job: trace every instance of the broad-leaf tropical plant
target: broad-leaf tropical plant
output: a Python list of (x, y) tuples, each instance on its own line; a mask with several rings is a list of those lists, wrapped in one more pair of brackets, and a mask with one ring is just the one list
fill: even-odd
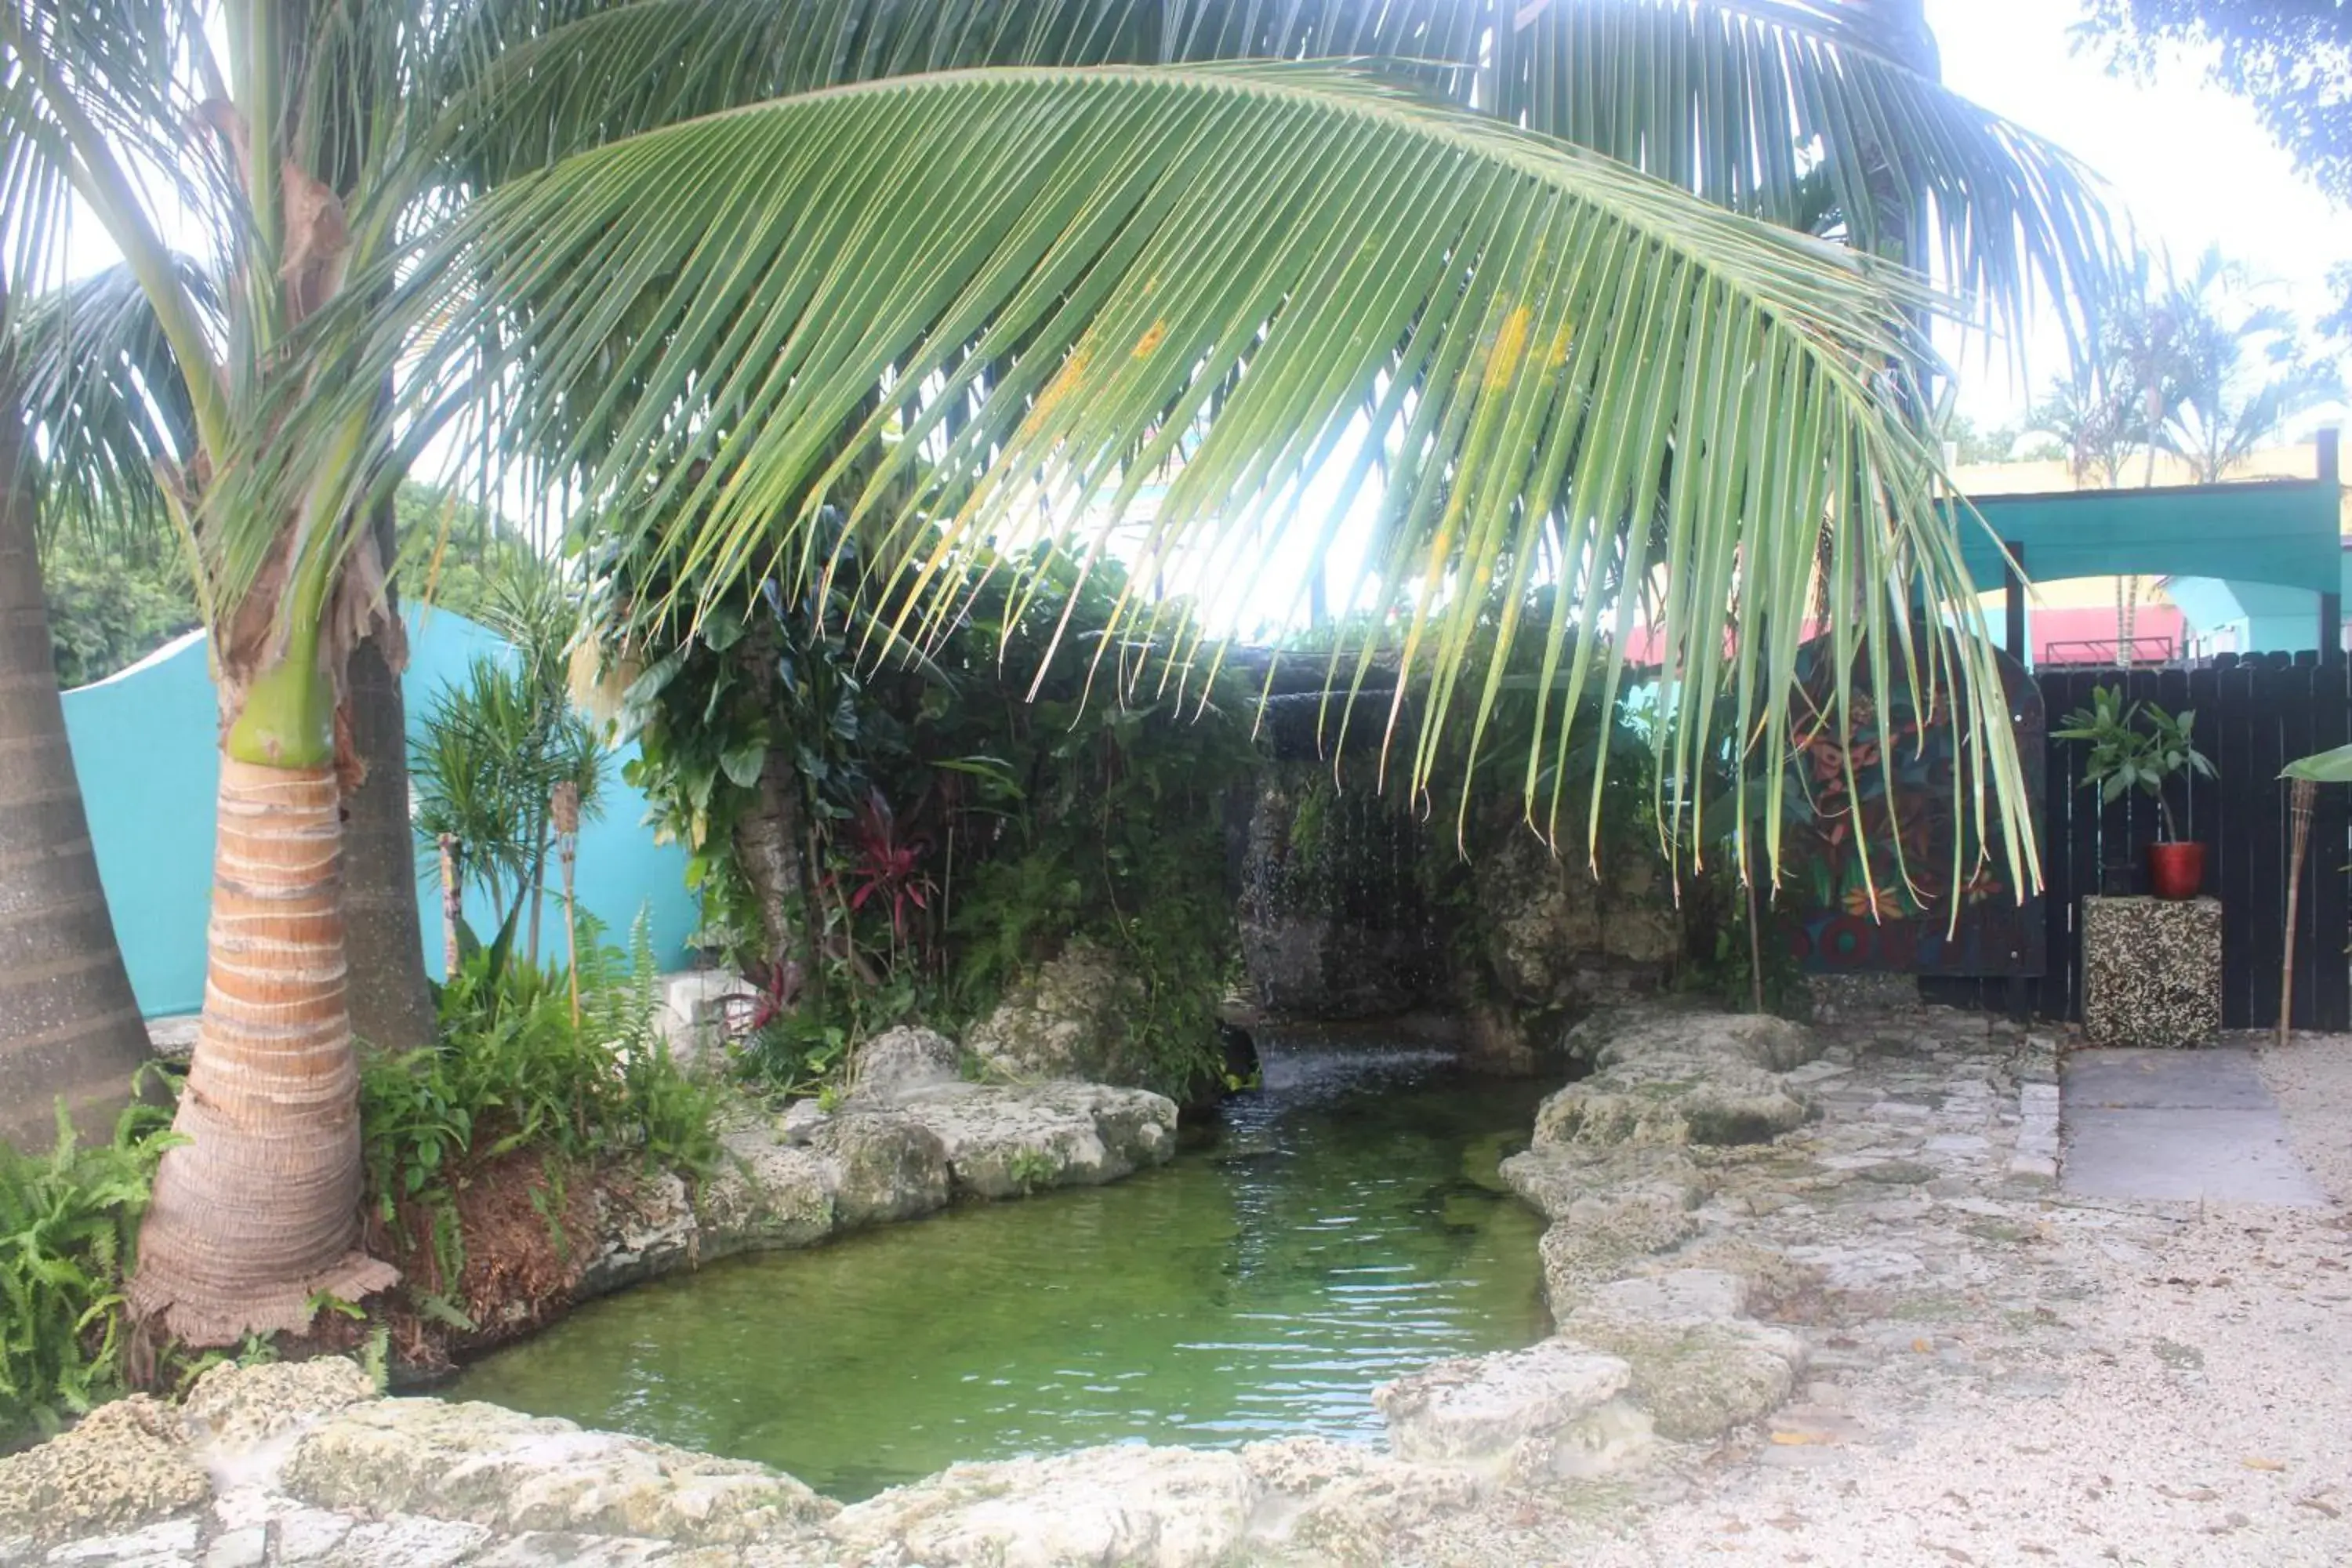
[[(823, 508), (840, 504), (876, 571), (864, 620), (920, 642), (947, 625), (959, 559), (1046, 536), (1095, 561), (1147, 483), (1174, 475), (1156, 519), (1128, 544), (1137, 583), (1212, 590), (1279, 534), (1308, 531), (1319, 559), (1340, 523), (1297, 521), (1290, 504), (1308, 477), (1335, 467), (1376, 515), (1359, 602), (1391, 608), (1432, 696), (1405, 773), (1426, 784), (1444, 727), (1479, 728), (1515, 640), (1537, 640), (1547, 695), (1527, 763), (1530, 800), (1587, 695), (1620, 687), (1635, 595), (1590, 592), (1607, 580), (1648, 588), (1666, 659), (1661, 734), (1686, 762), (1724, 693), (1743, 736), (1780, 734), (1798, 641), (1819, 617), (1868, 686), (1949, 686), (2006, 801), (2018, 804), (1999, 685), (1979, 638), (1914, 638), (1915, 604), (1972, 605), (1910, 376), (1931, 295), (1867, 249), (1936, 267), (1998, 318), (2097, 272), (2105, 245), (2095, 201), (2063, 155), (1937, 89), (1915, 5), (1434, 2), (1425, 9), (1036, 1), (1033, 5), (728, 4), (222, 5), (221, 58), (198, 10), (10, 0), (0, 9), (7, 168), (53, 192), (59, 170), (123, 251), (183, 368), (198, 447), (166, 477), (205, 571), (227, 721), (208, 1016), (132, 1298), (194, 1339), (299, 1322), (320, 1289), (354, 1295), (388, 1273), (352, 1251), (358, 1167), (335, 909), (334, 708), (344, 657), (381, 613), (382, 562), (362, 518), (409, 455), (458, 415), (482, 414), (483, 442), (574, 487), (588, 513), (679, 556), (682, 581), (821, 576)], [(213, 216), (234, 278), (214, 334), (171, 277), (140, 171), (170, 167), (193, 123), (213, 180), (187, 195)], [(1102, 645), (1148, 643), (1111, 685), (1192, 683), (1216, 629), (1202, 595), (1156, 604), (1137, 594)], [(1769, 226), (1816, 198), (1825, 171), (1853, 250)], [(1205, 56), (1413, 58), (1403, 76), (1299, 64), (1191, 65)], [(1520, 608), (1542, 581), (1567, 609), (1528, 626)], [(2011, 854), (2030, 854), (2021, 810), (2002, 814)], [(382, 389), (405, 365), (398, 425)]]

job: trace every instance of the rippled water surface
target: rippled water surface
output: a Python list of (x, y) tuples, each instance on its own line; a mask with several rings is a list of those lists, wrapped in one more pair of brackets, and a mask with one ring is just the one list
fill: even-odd
[(1369, 1437), (1380, 1429), (1367, 1395), (1376, 1383), (1438, 1357), (1528, 1344), (1546, 1332), (1536, 1255), (1540, 1222), (1499, 1184), (1497, 1161), (1526, 1143), (1539, 1089), (1460, 1076), (1429, 1052), (1267, 1049), (1265, 1089), (1230, 1103), (1221, 1127), (1188, 1142), (1171, 1166), (1108, 1186), (955, 1210), (803, 1251), (731, 1260), (590, 1304), (546, 1333), (473, 1367), (447, 1392), (776, 1466), (835, 1496), (852, 1500), (961, 1460), (1001, 1458), (1126, 1439), (1225, 1446), (1301, 1432)]

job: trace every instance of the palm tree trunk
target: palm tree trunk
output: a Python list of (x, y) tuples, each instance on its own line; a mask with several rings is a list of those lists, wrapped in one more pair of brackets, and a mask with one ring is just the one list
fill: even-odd
[(761, 914), (762, 959), (772, 966), (799, 956), (813, 970), (814, 963), (805, 951), (813, 931), (806, 898), (806, 867), (803, 857), (800, 778), (788, 752), (778, 747), (767, 752), (754, 800), (737, 819), (732, 834), (738, 867), (751, 888)]
[(53, 1132), (56, 1103), (62, 1098), (85, 1136), (94, 1136), (130, 1097), (131, 1077), (152, 1052), (129, 983), (99, 875), (58, 690), (35, 537), (33, 499), (22, 465), (25, 435), (12, 386), (0, 385), (0, 1140), (45, 1147)]
[[(404, 705), (397, 669), (386, 650), (397, 646), (397, 599), (387, 590), (394, 629), (366, 638), (353, 649), (346, 679), (352, 750), (363, 770), (362, 781), (346, 795), (344, 905), (352, 1028), (360, 1038), (390, 1051), (407, 1051), (431, 1045), (437, 1036), (436, 1013), (423, 957), (414, 830), (411, 823)], [(394, 543), (391, 502), (385, 501), (374, 520), (379, 553), (393, 560)]]
[(398, 1271), (357, 1251), (362, 1176), (356, 1068), (347, 1012), (340, 792), (332, 763), (287, 768), (260, 765), (223, 753), (205, 1003), (196, 1050), (173, 1128), (192, 1140), (163, 1158), (128, 1294), (132, 1310), (194, 1346), (233, 1343), (248, 1332), (301, 1331), (321, 1294), (353, 1301), (396, 1280)]

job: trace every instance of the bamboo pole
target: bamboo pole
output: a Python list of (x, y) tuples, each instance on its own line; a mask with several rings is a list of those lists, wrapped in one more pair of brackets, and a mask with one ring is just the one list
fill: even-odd
[(458, 873), (458, 841), (455, 835), (444, 833), (438, 836), (442, 900), (445, 969), (445, 981), (454, 982), (458, 975), (460, 965), (459, 929), (462, 917), (462, 889)]
[(571, 1014), (575, 1030), (581, 1022), (575, 893), (575, 870), (580, 815), (580, 796), (577, 784), (567, 779), (555, 784), (551, 794), (550, 814), (560, 868), (567, 952), (567, 969)]
[(2292, 838), (2289, 874), (2286, 895), (2285, 925), (2281, 975), (2279, 1011), (2274, 1042), (2284, 1047), (2290, 1035), (2294, 967), (2300, 881), (2306, 853), (2316, 786), (2315, 781), (2297, 778), (2292, 782), (2291, 797)]

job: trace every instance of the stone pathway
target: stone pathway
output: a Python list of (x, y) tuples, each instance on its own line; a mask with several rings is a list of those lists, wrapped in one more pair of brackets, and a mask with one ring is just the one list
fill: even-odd
[(2196, 1050), (2101, 1049), (2073, 1052), (2065, 1064), (2066, 1192), (2091, 1196), (2160, 1200), (2195, 1200), (2309, 1207), (2325, 1205), (2325, 1195), (2297, 1160), (2277, 1104), (2263, 1081), (2252, 1049), (2220, 1048)]

